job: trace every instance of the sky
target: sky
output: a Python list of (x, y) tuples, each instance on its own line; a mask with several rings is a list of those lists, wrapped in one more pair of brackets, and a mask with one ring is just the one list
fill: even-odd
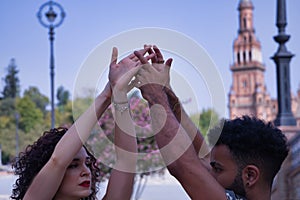
[[(232, 81), (232, 75), (229, 68), (233, 61), (233, 41), (237, 37), (238, 25), (238, 0), (211, 0), (207, 1), (199, 0), (178, 1), (170, 0), (154, 0), (150, 1), (132, 0), (123, 1), (119, 0), (112, 1), (106, 0), (77, 0), (67, 1), (57, 0), (56, 2), (62, 5), (67, 14), (61, 26), (55, 29), (54, 51), (55, 63), (55, 88), (62, 86), (74, 96), (79, 78), (86, 63), (90, 60), (92, 55), (96, 52), (100, 62), (107, 63), (99, 68), (99, 72), (109, 64), (112, 44), (120, 48), (121, 52), (125, 53), (134, 44), (136, 49), (144, 45), (143, 40), (129, 41), (125, 44), (117, 43), (119, 37), (134, 30), (146, 30), (138, 37), (145, 38), (145, 43), (150, 42), (161, 44), (166, 51), (162, 51), (168, 56), (174, 57), (172, 69), (177, 72), (171, 76), (180, 77), (175, 79), (174, 88), (179, 90), (179, 95), (188, 108), (189, 112), (195, 112), (199, 109), (209, 107), (214, 103), (213, 98), (222, 102), (228, 114), (227, 102), (228, 94)], [(42, 26), (39, 22), (36, 15), (40, 6), (48, 1), (40, 0), (0, 0), (0, 25), (1, 29), (0, 38), (0, 88), (2, 92), (4, 85), (3, 79), (6, 74), (6, 69), (12, 57), (16, 60), (22, 92), (32, 86), (37, 86), (42, 94), (50, 97), (49, 42), (48, 29)], [(273, 36), (277, 35), (277, 29), (275, 25), (276, 15), (276, 0), (252, 0), (254, 7), (254, 26), (256, 35), (261, 42), (263, 61), (266, 65), (265, 80), (267, 89), (273, 98), (277, 98), (276, 85), (276, 76), (275, 63), (270, 59), (277, 50), (278, 44), (273, 40)], [(171, 49), (166, 48), (160, 38), (151, 40), (151, 32), (152, 28), (166, 30), (183, 36), (203, 48), (204, 52), (213, 64), (218, 73), (214, 73), (211, 77), (204, 72), (197, 77), (189, 65), (191, 61), (185, 59), (193, 55), (195, 49), (191, 48), (187, 55), (174, 55)], [(300, 19), (300, 0), (287, 0), (287, 22), (286, 33), (292, 36), (286, 44), (289, 51), (295, 55), (290, 64), (291, 90), (295, 95), (300, 83), (300, 29), (296, 21)], [(210, 90), (209, 77), (223, 82), (220, 86), (224, 90), (219, 93), (222, 98), (215, 97)], [(88, 75), (82, 84), (88, 84), (90, 78)], [(106, 82), (97, 80), (97, 88)], [(102, 45), (108, 45), (104, 52), (100, 50)], [(116, 43), (108, 43), (111, 39)], [(183, 48), (184, 44), (177, 45)], [(191, 88), (186, 90), (186, 85)], [(192, 93), (184, 93), (188, 90)], [(127, 43), (129, 47), (124, 47)]]

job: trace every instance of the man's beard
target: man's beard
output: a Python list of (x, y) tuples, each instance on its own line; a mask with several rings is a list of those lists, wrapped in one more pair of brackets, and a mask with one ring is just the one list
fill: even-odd
[(241, 196), (245, 197), (246, 194), (242, 178), (242, 169), (238, 169), (237, 175), (236, 175), (234, 180), (230, 187), (227, 189), (229, 189), (235, 192), (235, 194), (241, 195)]

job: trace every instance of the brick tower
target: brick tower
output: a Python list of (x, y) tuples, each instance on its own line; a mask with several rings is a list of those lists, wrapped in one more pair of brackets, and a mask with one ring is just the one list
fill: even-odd
[(229, 94), (229, 113), (231, 119), (244, 114), (252, 115), (270, 121), (274, 119), (274, 113), (277, 109), (276, 104), (271, 98), (267, 90), (264, 77), (265, 67), (262, 61), (261, 45), (255, 35), (255, 30), (253, 24), (253, 10), (254, 8), (251, 0), (240, 0), (238, 7), (239, 15), (239, 24), (238, 35), (233, 44), (234, 61), (230, 68), (232, 72), (232, 80), (233, 80)]

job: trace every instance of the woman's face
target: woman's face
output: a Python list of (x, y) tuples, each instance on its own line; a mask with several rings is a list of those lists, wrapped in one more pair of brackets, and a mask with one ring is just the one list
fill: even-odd
[(92, 185), (91, 176), (91, 171), (89, 167), (90, 167), (91, 163), (90, 159), (85, 149), (82, 147), (68, 167), (66, 171), (61, 184), (58, 191), (57, 190), (56, 196), (57, 198), (62, 197), (64, 198), (62, 199), (78, 199), (89, 196), (91, 192), (91, 183)]

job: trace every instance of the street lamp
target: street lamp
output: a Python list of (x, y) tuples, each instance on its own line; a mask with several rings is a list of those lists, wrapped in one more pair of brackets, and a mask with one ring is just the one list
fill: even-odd
[(53, 45), (54, 37), (54, 29), (61, 25), (66, 15), (61, 5), (57, 3), (50, 0), (42, 5), (41, 6), (37, 14), (37, 17), (42, 26), (43, 26), (49, 29), (50, 50), (50, 72), (51, 92), (51, 128), (54, 128), (55, 124), (55, 118), (54, 97), (54, 55), (53, 51), (54, 51)]
[(276, 65), (277, 84), (278, 104), (278, 113), (276, 118), (274, 122), (276, 126), (296, 126), (296, 121), (291, 110), (291, 101), (290, 78), (290, 61), (294, 55), (286, 49), (285, 43), (289, 40), (290, 36), (285, 33), (285, 28), (287, 24), (286, 13), (286, 0), (277, 0), (277, 14), (276, 25), (278, 29), (278, 35), (274, 36), (274, 40), (279, 44), (277, 51), (272, 58)]

